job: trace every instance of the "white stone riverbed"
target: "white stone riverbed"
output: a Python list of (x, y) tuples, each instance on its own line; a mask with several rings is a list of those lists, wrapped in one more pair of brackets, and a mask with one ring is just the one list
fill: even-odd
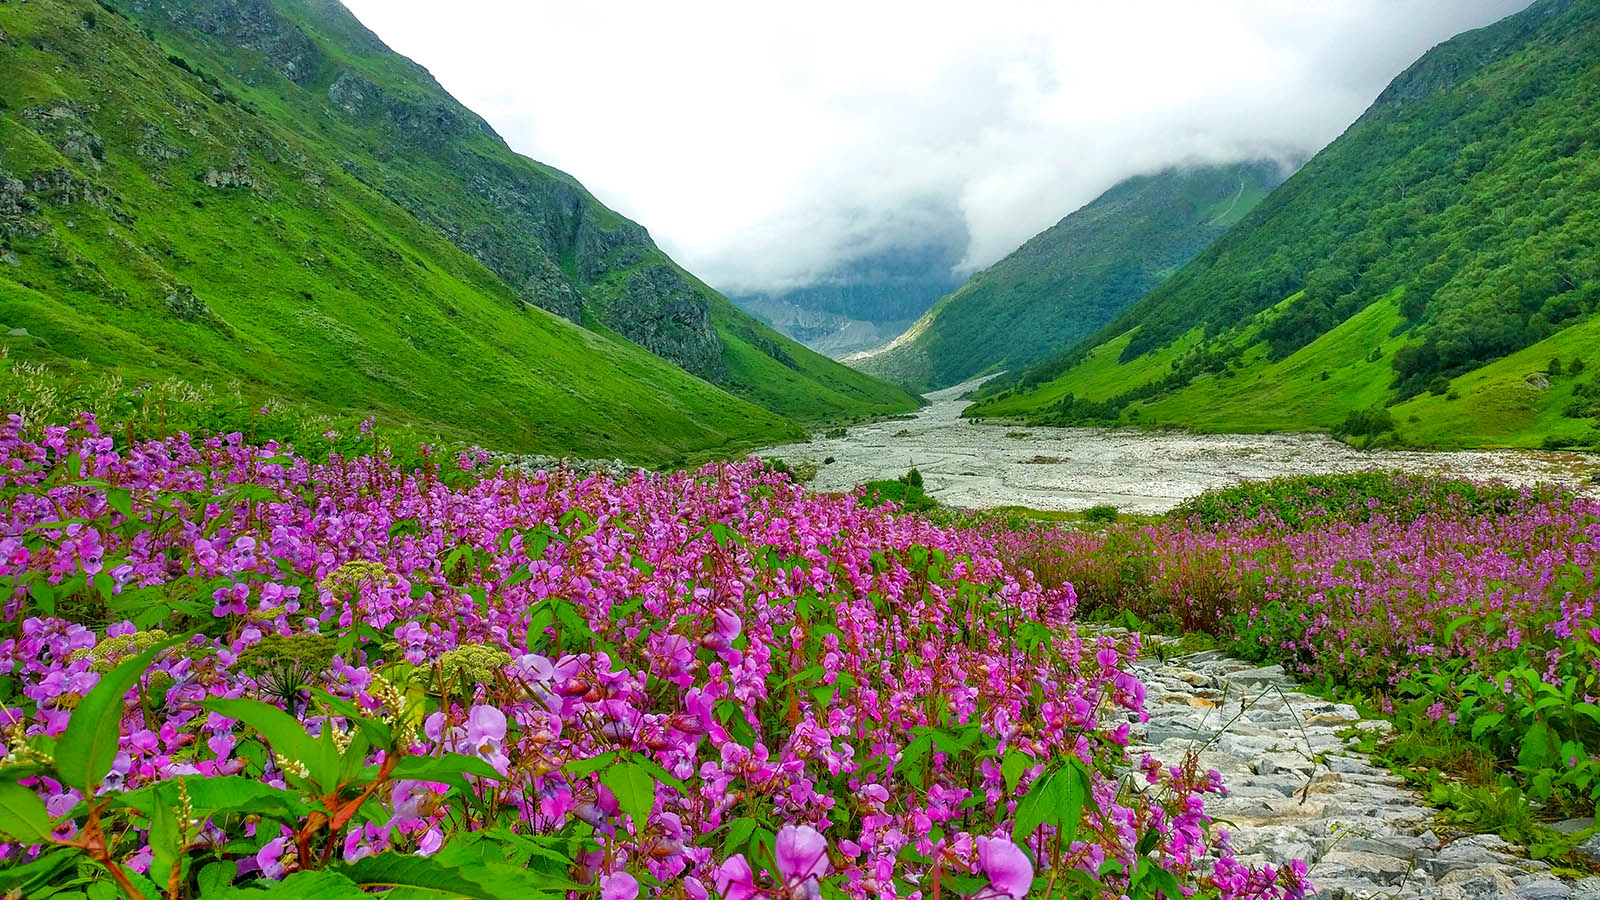
[[(1353, 706), (1333, 703), (1298, 691), (1279, 666), (1262, 668), (1209, 651), (1161, 661), (1147, 658), (1132, 669), (1146, 684), (1149, 722), (1133, 725), (1130, 755), (1135, 761), (1147, 752), (1167, 765), (1178, 765), (1191, 749), (1199, 748), (1200, 768), (1220, 771), (1229, 793), (1207, 799), (1207, 812), (1230, 831), (1232, 845), (1241, 860), (1277, 866), (1293, 858), (1307, 861), (1318, 900), (1600, 900), (1600, 877), (1568, 882), (1554, 876), (1550, 868), (1494, 836), (1453, 834), (1403, 781), (1352, 749), (1352, 730), (1388, 730), (1389, 722), (1362, 719)], [(1146, 647), (1165, 639), (1145, 637)]]
[(811, 461), (821, 466), (813, 487), (823, 491), (848, 490), (865, 481), (898, 477), (917, 467), (931, 496), (947, 505), (974, 509), (1016, 505), (1037, 509), (1076, 511), (1104, 503), (1133, 513), (1160, 513), (1205, 490), (1283, 475), (1386, 469), (1445, 474), (1522, 484), (1550, 481), (1593, 489), (1590, 480), (1600, 473), (1600, 455), (1527, 451), (1471, 451), (1463, 452), (1359, 451), (1322, 434), (1213, 435), (1173, 431), (1008, 426), (960, 419), (968, 384), (929, 394), (930, 403), (911, 419), (884, 421), (853, 427), (841, 438), (815, 437), (809, 442), (780, 445), (759, 452), (795, 463)]

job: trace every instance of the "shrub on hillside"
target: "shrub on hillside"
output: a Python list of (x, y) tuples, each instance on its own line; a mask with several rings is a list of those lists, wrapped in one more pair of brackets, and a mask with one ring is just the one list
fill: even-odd
[(1385, 407), (1377, 406), (1368, 409), (1352, 411), (1341, 424), (1333, 429), (1334, 434), (1343, 437), (1367, 437), (1376, 436), (1394, 430), (1395, 425), (1391, 411)]

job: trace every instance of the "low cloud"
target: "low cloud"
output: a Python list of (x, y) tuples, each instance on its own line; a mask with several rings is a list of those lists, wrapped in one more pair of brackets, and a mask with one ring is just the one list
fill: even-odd
[(1124, 177), (1174, 164), (1261, 158), (1304, 159), (1345, 129), (1393, 77), (1433, 44), (1521, 9), (1528, 0), (1142, 0), (1116, 4), (995, 1), (942, 8), (929, 3), (823, 2), (789, 5), (740, 2), (527, 4), (513, 0), (455, 0), (444, 15), (433, 0), (345, 0), (391, 46), (428, 67), (459, 99), (486, 117), (515, 149), (576, 175), (603, 201), (647, 226), (663, 248), (707, 281), (729, 291), (777, 290), (820, 280), (858, 258), (893, 247), (925, 245), (964, 232), (968, 241), (963, 270), (985, 266)]

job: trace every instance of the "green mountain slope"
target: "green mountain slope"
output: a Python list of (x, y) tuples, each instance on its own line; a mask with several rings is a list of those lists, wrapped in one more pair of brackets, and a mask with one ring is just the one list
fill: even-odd
[[(789, 419), (825, 419), (901, 410), (915, 404), (904, 392), (828, 361), (763, 327), (671, 262), (639, 227), (602, 206), (569, 177), (517, 155), (411, 62), (390, 52), (332, 0), (143, 0), (123, 13), (82, 0), (0, 5), (0, 326), (28, 332), (5, 339), (13, 356), (80, 361), (139, 377), (161, 374), (230, 382), (339, 410), (368, 410), (503, 447), (654, 459), (747, 446), (798, 433)], [(772, 387), (770, 368), (781, 368), (794, 383)]]
[(903, 335), (881, 350), (849, 360), (860, 369), (925, 389), (949, 386), (986, 371), (1022, 367), (1077, 344), (1146, 293), (1254, 208), (1284, 178), (1277, 163), (1258, 162), (1167, 170), (1121, 181), (1094, 201), (1066, 217), (941, 300)]
[(1350, 427), (1379, 432), (1349, 415), (1387, 407), (1399, 440), (1432, 445), (1566, 445), (1592, 443), (1597, 435), (1567, 371), (1574, 356), (1592, 372), (1600, 350), (1576, 337), (1590, 332), (1600, 299), (1600, 60), (1600, 0), (1542, 0), (1517, 15), (1438, 45), (1396, 79), (1362, 117), (1209, 249), (1079, 347), (987, 392), (972, 414), (1017, 416), (1043, 421), (1122, 421), (1234, 430)]

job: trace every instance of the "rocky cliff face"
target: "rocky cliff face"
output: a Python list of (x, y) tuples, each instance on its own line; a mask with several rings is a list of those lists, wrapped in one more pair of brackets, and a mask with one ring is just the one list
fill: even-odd
[[(265, 67), (245, 79), (258, 81), (279, 74), (303, 91), (297, 99), (309, 112), (323, 111), (342, 122), (375, 165), (352, 154), (341, 161), (345, 170), (440, 232), (508, 283), (521, 301), (581, 323), (586, 305), (606, 326), (696, 374), (715, 379), (720, 371), (722, 350), (704, 298), (696, 296), (679, 271), (660, 254), (644, 228), (607, 210), (572, 178), (514, 154), (484, 120), (457, 102), (423, 69), (395, 55), (333, 0), (136, 0), (131, 9), (165, 28), (180, 28), (261, 57)], [(614, 276), (625, 276), (620, 299), (593, 303), (591, 287)], [(335, 55), (324, 46), (325, 34), (337, 35), (346, 53)], [(439, 173), (447, 173), (451, 183), (441, 184)]]

